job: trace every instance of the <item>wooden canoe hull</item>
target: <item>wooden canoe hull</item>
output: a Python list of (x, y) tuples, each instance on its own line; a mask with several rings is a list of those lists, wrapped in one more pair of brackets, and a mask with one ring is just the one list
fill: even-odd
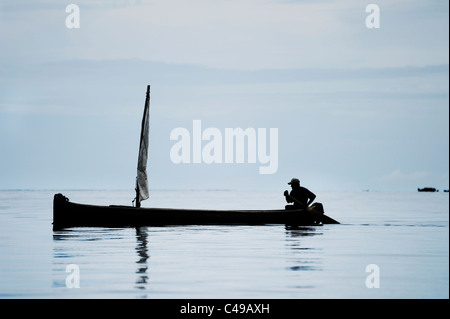
[(151, 226), (186, 225), (253, 225), (276, 224), (301, 225), (319, 225), (323, 223), (339, 223), (311, 207), (305, 210), (212, 210), (190, 209), (156, 208), (139, 208), (127, 206), (101, 206), (73, 203), (61, 194), (55, 194), (53, 204), (53, 229), (56, 230), (71, 227), (128, 227)]

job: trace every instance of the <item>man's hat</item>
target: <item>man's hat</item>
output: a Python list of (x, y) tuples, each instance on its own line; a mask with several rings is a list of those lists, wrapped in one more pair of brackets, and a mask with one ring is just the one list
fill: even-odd
[(299, 179), (295, 178), (292, 178), (290, 182), (288, 183), (289, 185), (294, 184), (300, 184), (300, 183)]

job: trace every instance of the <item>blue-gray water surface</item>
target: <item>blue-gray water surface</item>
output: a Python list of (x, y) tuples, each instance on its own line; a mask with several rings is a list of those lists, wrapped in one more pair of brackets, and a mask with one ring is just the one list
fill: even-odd
[[(449, 298), (449, 193), (387, 192), (317, 192), (317, 201), (323, 203), (327, 215), (342, 223), (338, 225), (292, 228), (281, 225), (251, 226), (197, 226), (118, 228), (71, 228), (60, 231), (52, 231), (52, 201), (55, 191), (0, 191), (0, 298), (119, 298), (190, 299), (204, 298), (211, 299), (240, 298), (244, 299), (361, 298)], [(194, 191), (153, 191), (149, 200), (142, 203), (144, 207), (251, 209), (276, 209), (286, 205), (281, 192)], [(64, 191), (71, 201), (102, 205), (107, 204), (130, 205), (134, 194), (130, 191)]]

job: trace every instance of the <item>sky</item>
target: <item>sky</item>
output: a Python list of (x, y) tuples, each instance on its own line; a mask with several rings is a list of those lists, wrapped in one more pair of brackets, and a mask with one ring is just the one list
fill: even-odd
[[(316, 191), (412, 191), (425, 186), (449, 189), (449, 5), (447, 1), (403, 0), (390, 1), (330, 0), (258, 0), (72, 1), (3, 1), (0, 5), (0, 189), (134, 189), (141, 121), (147, 85), (151, 85), (150, 142), (148, 169), (150, 189), (191, 189), (284, 190), (292, 177), (298, 177), (304, 186)], [(244, 163), (206, 163), (202, 157), (199, 163), (175, 163), (170, 153), (177, 141), (170, 138), (172, 130), (183, 129), (190, 133), (191, 156), (195, 142), (203, 150), (211, 140), (194, 140), (194, 121), (201, 121), (201, 133), (210, 128), (223, 137), (221, 150), (225, 157), (225, 130), (238, 128), (253, 130), (259, 139), (264, 128), (267, 132), (266, 153), (276, 149), (276, 170), (270, 174), (260, 174), (261, 161), (251, 162), (246, 153), (253, 145), (244, 144)], [(366, 7), (373, 2), (379, 7), (379, 28), (368, 28)], [(70, 28), (74, 11), (65, 11), (71, 3), (79, 7), (79, 28)], [(277, 139), (269, 143), (270, 128), (277, 130)]]

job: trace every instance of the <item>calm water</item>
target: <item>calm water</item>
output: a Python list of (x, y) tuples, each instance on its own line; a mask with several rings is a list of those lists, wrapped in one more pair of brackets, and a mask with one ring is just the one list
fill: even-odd
[[(120, 228), (75, 228), (52, 232), (52, 200), (54, 191), (2, 191), (0, 195), (0, 298), (195, 298), (289, 299), (304, 298), (449, 298), (449, 193), (390, 193), (368, 192), (318, 193), (317, 201), (323, 202), (327, 215), (340, 221), (342, 225), (330, 225), (292, 229), (280, 225), (262, 226), (207, 226)], [(273, 209), (284, 205), (282, 192), (184, 191), (155, 191), (142, 206), (149, 207), (217, 208), (216, 203), (221, 203), (220, 208)], [(134, 193), (121, 191), (64, 191), (71, 201), (86, 203), (129, 205)], [(73, 264), (78, 267), (80, 288), (67, 288), (66, 278), (76, 273), (66, 271), (66, 267)], [(376, 271), (366, 272), (366, 267), (373, 264), (379, 269), (379, 288), (367, 288), (366, 279), (376, 277)], [(375, 278), (367, 283), (377, 283)]]

